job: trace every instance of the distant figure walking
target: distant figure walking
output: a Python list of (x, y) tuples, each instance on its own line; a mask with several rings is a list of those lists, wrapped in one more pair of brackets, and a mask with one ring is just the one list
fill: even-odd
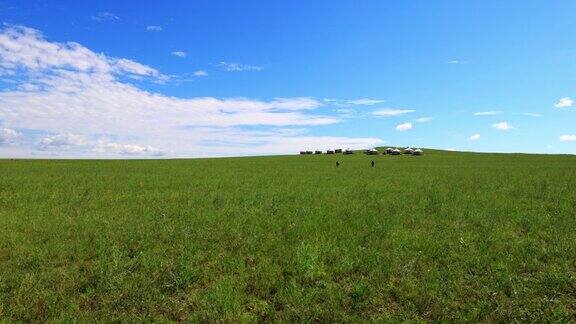
[(339, 167), (340, 164), (339, 161), (336, 161), (336, 167)]
[(373, 161), (371, 161), (371, 166), (374, 167), (375, 166), (375, 162)]

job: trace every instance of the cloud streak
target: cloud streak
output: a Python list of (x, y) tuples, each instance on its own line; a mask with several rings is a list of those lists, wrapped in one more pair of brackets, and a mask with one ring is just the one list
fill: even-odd
[(263, 68), (259, 66), (230, 62), (222, 61), (216, 65), (226, 71), (231, 72), (256, 71), (260, 71)]
[(413, 124), (409, 122), (405, 122), (407, 123), (403, 123), (396, 126), (396, 130), (399, 131), (404, 132), (402, 131), (407, 131), (413, 128)]
[(387, 108), (378, 110), (372, 112), (372, 116), (373, 115), (377, 117), (395, 117), (404, 115), (410, 113), (414, 112), (416, 110), (406, 109), (402, 109)]
[(185, 58), (187, 55), (187, 53), (183, 51), (174, 51), (170, 53), (174, 56), (176, 56), (181, 58)]
[(163, 28), (160, 26), (154, 25), (150, 25), (146, 27), (147, 32), (148, 31), (152, 31), (156, 32), (163, 31)]
[(477, 112), (473, 114), (476, 116), (488, 116), (497, 115), (502, 113), (502, 111), (485, 111), (481, 112)]

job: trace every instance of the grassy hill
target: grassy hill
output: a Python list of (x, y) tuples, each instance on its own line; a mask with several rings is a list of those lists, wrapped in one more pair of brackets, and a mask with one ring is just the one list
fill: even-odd
[(511, 154), (482, 154), (425, 150), (425, 156), (316, 155), (182, 160), (85, 161), (61, 160), (0, 160), (0, 319), (10, 320), (195, 320), (199, 319), (321, 321), (387, 320), (464, 321), (574, 321), (576, 317), (576, 157)]

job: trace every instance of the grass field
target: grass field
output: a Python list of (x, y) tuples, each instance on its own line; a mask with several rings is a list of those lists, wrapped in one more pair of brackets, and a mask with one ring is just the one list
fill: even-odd
[(0, 320), (192, 320), (215, 320), (356, 321), (360, 320), (487, 321), (576, 321), (576, 156), (459, 153), (428, 150), (424, 156), (298, 156), (146, 161), (0, 160)]

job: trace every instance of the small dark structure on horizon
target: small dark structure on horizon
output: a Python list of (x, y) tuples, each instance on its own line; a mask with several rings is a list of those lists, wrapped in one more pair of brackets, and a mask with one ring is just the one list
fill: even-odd
[(351, 149), (348, 149), (344, 150), (343, 154), (346, 155), (354, 154), (354, 150), (353, 152)]
[(342, 149), (335, 149), (334, 151), (336, 154), (341, 153), (342, 153)]
[(335, 153), (334, 150), (328, 150), (327, 149), (326, 154), (334, 154)]
[(322, 154), (322, 151), (321, 150), (317, 150), (313, 153), (316, 154)]

